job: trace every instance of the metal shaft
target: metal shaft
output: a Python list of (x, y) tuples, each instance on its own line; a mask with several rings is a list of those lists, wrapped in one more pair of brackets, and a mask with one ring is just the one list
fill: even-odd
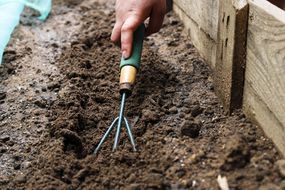
[(119, 114), (118, 121), (117, 129), (114, 143), (113, 147), (113, 151), (116, 150), (117, 147), (119, 143), (119, 139), (120, 135), (122, 122), (124, 118), (124, 111), (125, 105), (126, 93), (122, 93), (121, 102), (120, 110)]

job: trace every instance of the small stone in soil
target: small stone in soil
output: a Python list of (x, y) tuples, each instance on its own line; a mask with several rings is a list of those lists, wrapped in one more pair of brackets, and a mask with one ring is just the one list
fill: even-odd
[(191, 114), (194, 118), (195, 117), (201, 114), (202, 112), (203, 114), (203, 110), (205, 110), (198, 105), (197, 105), (192, 109)]
[(186, 121), (182, 123), (181, 131), (181, 135), (184, 136), (189, 136), (191, 138), (197, 138), (199, 135), (201, 128), (201, 123), (196, 121), (194, 121), (188, 120), (190, 121)]
[(32, 163), (28, 161), (25, 161), (21, 164), (21, 168), (25, 169), (29, 168), (32, 164)]
[(178, 107), (174, 106), (170, 108), (169, 111), (170, 114), (177, 114), (178, 112), (177, 108)]
[(26, 176), (23, 174), (19, 174), (21, 175), (16, 176), (15, 181), (18, 183), (22, 183), (26, 182)]

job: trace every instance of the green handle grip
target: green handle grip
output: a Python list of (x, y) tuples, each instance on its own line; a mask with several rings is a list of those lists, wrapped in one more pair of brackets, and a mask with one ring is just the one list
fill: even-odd
[(125, 66), (130, 65), (136, 67), (137, 70), (139, 70), (140, 66), (141, 58), (143, 43), (145, 28), (144, 24), (141, 24), (138, 28), (134, 33), (133, 38), (132, 53), (130, 57), (126, 59), (125, 60), (122, 56), (121, 60), (120, 67), (121, 68)]

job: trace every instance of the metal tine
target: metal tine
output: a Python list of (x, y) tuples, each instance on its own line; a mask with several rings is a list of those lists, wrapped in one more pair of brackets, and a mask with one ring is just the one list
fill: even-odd
[(132, 134), (131, 127), (128, 122), (126, 118), (124, 117), (125, 124), (127, 129), (128, 135), (129, 137), (134, 151), (137, 151), (135, 146), (135, 142)]
[(121, 132), (122, 123), (122, 119), (123, 118), (119, 117), (118, 122), (117, 129), (116, 133), (113, 147), (113, 151), (115, 151), (119, 143), (120, 134)]
[(123, 93), (122, 96), (120, 110), (119, 114), (119, 118), (117, 128), (116, 134), (113, 147), (113, 151), (116, 150), (117, 147), (119, 143), (119, 140), (121, 131), (122, 123), (124, 112), (125, 105), (126, 93)]
[(97, 153), (102, 145), (105, 141), (106, 139), (109, 135), (112, 129), (119, 118), (118, 116), (112, 123), (108, 129), (106, 133), (105, 133), (100, 142), (94, 151), (93, 154), (97, 154)]

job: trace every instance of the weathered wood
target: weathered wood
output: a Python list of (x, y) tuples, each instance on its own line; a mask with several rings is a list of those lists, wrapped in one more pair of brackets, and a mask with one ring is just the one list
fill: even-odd
[(257, 94), (250, 84), (247, 81), (245, 84), (245, 91), (244, 96), (246, 99), (243, 110), (247, 117), (251, 118), (252, 121), (257, 124), (263, 128), (263, 130), (268, 137), (271, 138), (278, 148), (283, 155), (285, 156), (285, 140), (284, 126), (269, 109), (265, 103)]
[(242, 107), (242, 101), (244, 80), (244, 76), (246, 57), (246, 38), (247, 34), (248, 12), (248, 5), (247, 0), (224, 0), (223, 3), (220, 3), (219, 14), (218, 36), (217, 53), (217, 58), (215, 70), (214, 74), (215, 76), (215, 88), (217, 93), (222, 101), (224, 105), (225, 111), (231, 112), (235, 109)]
[(215, 41), (217, 40), (218, 26), (218, 17), (219, 1), (221, 0), (174, 0), (174, 2), (180, 9), (184, 11), (184, 13), (194, 21), (198, 26), (202, 30), (207, 34), (209, 34), (211, 38)]
[(197, 48), (200, 54), (209, 64), (212, 69), (215, 67), (216, 57), (216, 42), (206, 33), (198, 26), (196, 22), (191, 19), (182, 9), (175, 4), (173, 4), (173, 9), (178, 15), (183, 22), (190, 38), (195, 47)]
[(264, 130), (267, 135), (272, 139), (283, 154), (285, 155), (285, 74), (285, 12), (271, 4), (265, 0), (250, 0), (250, 9), (248, 31), (247, 54), (247, 62), (245, 78), (244, 101), (244, 108), (248, 116), (256, 120)]

